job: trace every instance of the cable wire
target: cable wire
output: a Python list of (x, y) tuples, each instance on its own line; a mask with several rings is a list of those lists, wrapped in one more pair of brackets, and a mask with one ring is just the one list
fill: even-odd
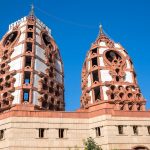
[(49, 13), (48, 13), (45, 11), (37, 7), (34, 8), (36, 8), (41, 12), (46, 15), (54, 19), (55, 20), (59, 21), (60, 22), (61, 22), (72, 25), (80, 27), (92, 29), (96, 29), (98, 27), (92, 26), (91, 26), (83, 24), (78, 23), (71, 21), (63, 19)]

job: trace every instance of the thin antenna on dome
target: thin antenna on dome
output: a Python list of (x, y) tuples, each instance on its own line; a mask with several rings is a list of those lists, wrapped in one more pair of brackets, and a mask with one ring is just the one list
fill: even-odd
[(31, 10), (29, 15), (32, 16), (34, 16), (34, 6), (35, 5), (31, 4)]

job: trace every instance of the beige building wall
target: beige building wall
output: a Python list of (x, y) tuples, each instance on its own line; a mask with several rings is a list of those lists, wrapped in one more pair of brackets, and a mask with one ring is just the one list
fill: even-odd
[[(4, 130), (4, 138), (0, 140), (0, 149), (5, 150), (64, 150), (78, 150), (84, 150), (83, 141), (89, 137), (93, 137), (98, 144), (105, 150), (111, 150), (116, 149), (120, 150), (131, 149), (136, 146), (141, 145), (150, 148), (150, 136), (148, 133), (147, 126), (150, 126), (150, 118), (142, 117), (114, 117), (111, 115), (102, 115), (97, 117), (87, 118), (63, 118), (58, 118), (36, 117), (11, 117), (5, 118), (0, 121), (0, 130)], [(59, 138), (58, 131), (60, 128), (64, 128), (64, 138)], [(39, 128), (44, 128), (44, 138), (39, 138)], [(101, 132), (101, 136), (96, 136), (95, 128), (100, 126)], [(118, 130), (118, 125), (123, 125), (123, 135), (119, 135)], [(133, 125), (138, 126), (138, 135), (133, 135)]]

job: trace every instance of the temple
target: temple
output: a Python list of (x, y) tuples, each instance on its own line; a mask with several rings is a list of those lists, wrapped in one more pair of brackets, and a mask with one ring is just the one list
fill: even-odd
[(57, 45), (51, 34), (51, 30), (41, 21), (35, 16), (33, 6), (28, 16), (24, 17), (10, 25), (8, 30), (0, 42), (0, 149), (5, 150), (60, 150), (84, 150), (83, 140), (92, 137), (99, 146), (104, 150), (146, 150), (150, 149), (150, 111), (145, 109), (146, 101), (142, 94), (138, 85), (135, 72), (132, 61), (127, 52), (120, 44), (115, 42), (108, 37), (100, 25), (99, 34), (87, 53), (85, 60), (83, 64), (81, 82), (82, 92), (80, 101), (81, 105), (76, 111), (69, 112), (65, 111), (64, 84), (64, 77), (63, 62)]

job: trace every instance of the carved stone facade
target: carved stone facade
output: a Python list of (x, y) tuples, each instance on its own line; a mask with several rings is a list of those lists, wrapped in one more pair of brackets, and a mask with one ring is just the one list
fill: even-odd
[(64, 98), (64, 78), (63, 63), (57, 46), (52, 36), (49, 28), (33, 15), (33, 10), (30, 15), (10, 25), (9, 30), (0, 42), (0, 149), (5, 150), (72, 150), (84, 150), (83, 141), (90, 137), (94, 138), (97, 144), (104, 150), (150, 150), (150, 111), (145, 111), (145, 100), (142, 95), (136, 80), (136, 76), (131, 59), (121, 45), (113, 41), (105, 35), (101, 27), (99, 36), (92, 45), (85, 60), (82, 71), (82, 85), (81, 108), (73, 112), (66, 112)]
[(91, 105), (97, 103), (101, 101), (107, 102), (112, 105), (114, 105), (114, 109), (135, 111), (136, 110), (140, 111), (141, 110), (145, 110), (145, 100), (142, 95), (136, 80), (136, 76), (131, 59), (130, 58), (125, 50), (120, 44), (116, 43), (107, 37), (103, 32), (101, 27), (99, 36), (96, 40), (92, 45), (88, 53), (85, 61), (83, 66), (82, 75), (82, 86), (81, 107), (83, 108), (87, 108)]
[(28, 17), (25, 17), (10, 26), (9, 30), (3, 38), (0, 44), (0, 48), (1, 52), (0, 57), (1, 57), (0, 64), (0, 91), (1, 95), (0, 100), (0, 110), (8, 109), (14, 104), (33, 104), (40, 108), (38, 109), (59, 110), (65, 110), (64, 97), (64, 83), (63, 64), (59, 52), (58, 48), (50, 33), (50, 30), (40, 21), (33, 15), (29, 15)]
[[(83, 140), (85, 140), (89, 137), (92, 137), (98, 145), (100, 145), (103, 150), (115, 150), (113, 149), (122, 150), (149, 150), (150, 146), (150, 111), (130, 111), (114, 110), (112, 106), (112, 108), (104, 108), (105, 103), (100, 105), (92, 106), (87, 110), (83, 111), (79, 110), (74, 112), (56, 111), (37, 110), (35, 107), (27, 105), (18, 105), (14, 106), (11, 110), (0, 114), (0, 149), (5, 150), (44, 150), (70, 150), (84, 150)], [(61, 137), (59, 131), (63, 131)], [(100, 132), (96, 132), (98, 128)]]

